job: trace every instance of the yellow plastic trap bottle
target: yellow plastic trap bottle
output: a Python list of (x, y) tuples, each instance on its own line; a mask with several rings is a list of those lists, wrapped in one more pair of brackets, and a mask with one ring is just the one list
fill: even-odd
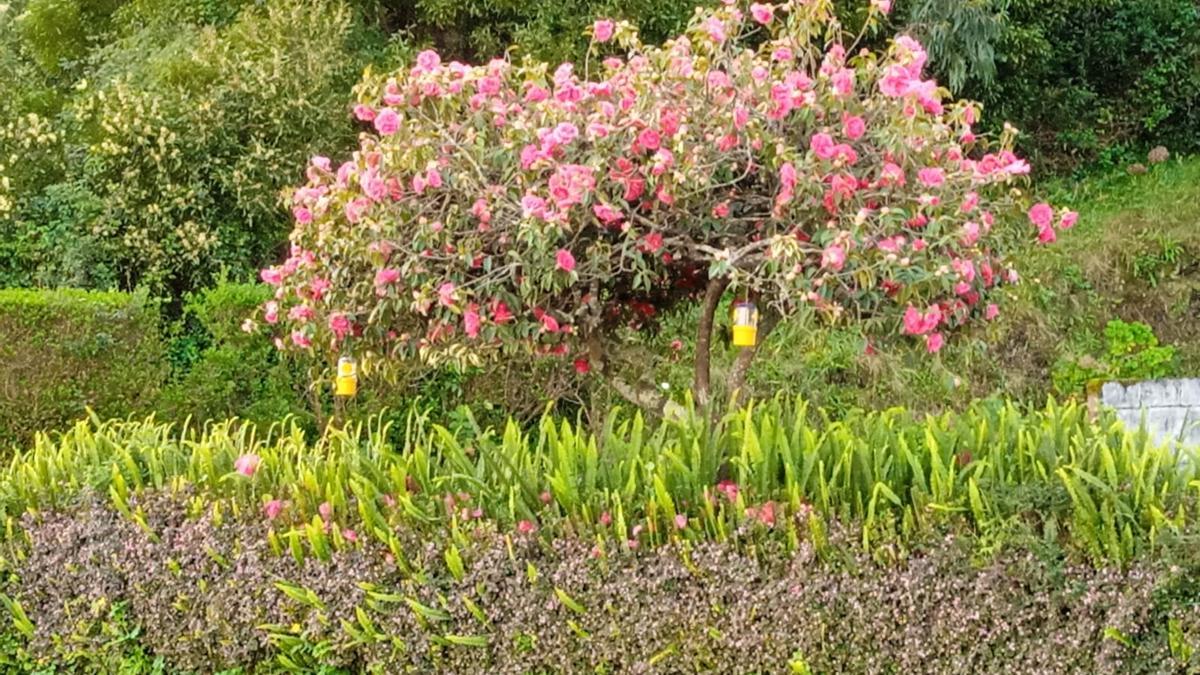
[(748, 301), (736, 302), (733, 308), (732, 344), (736, 347), (755, 347), (757, 339), (757, 328), (758, 314), (755, 304)]
[(337, 369), (337, 373), (335, 383), (335, 395), (341, 397), (351, 397), (357, 394), (357, 361), (351, 356), (343, 356), (338, 360)]

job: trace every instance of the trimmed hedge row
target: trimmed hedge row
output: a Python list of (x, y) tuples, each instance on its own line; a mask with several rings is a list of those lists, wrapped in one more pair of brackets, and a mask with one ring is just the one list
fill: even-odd
[(103, 417), (120, 417), (137, 410), (154, 396), (166, 373), (158, 326), (158, 312), (145, 295), (75, 290), (0, 290), (0, 447), (28, 441), (37, 430), (63, 427), (84, 415), (89, 407)]
[(656, 549), (602, 551), (582, 537), (542, 541), (535, 535), (503, 535), (488, 527), (459, 532), (441, 543), (414, 531), (398, 529), (404, 560), (376, 541), (339, 550), (325, 562), (277, 555), (270, 550), (268, 523), (196, 506), (192, 497), (156, 492), (137, 500), (155, 539), (110, 506), (97, 502), (63, 513), (28, 516), (23, 521), (30, 553), (16, 564), (12, 591), (33, 624), (25, 650), (25, 667), (67, 662), (82, 670), (129, 659), (122, 654), (153, 655), (174, 672), (211, 672), (240, 667), (248, 672), (365, 673), (438, 672), (473, 673), (625, 672), (1014, 673), (1164, 673), (1199, 667), (1193, 651), (1200, 635), (1199, 560), (1173, 566), (1142, 561), (1128, 569), (1069, 564), (1025, 550), (1008, 550), (979, 564), (977, 540), (948, 537), (895, 564), (880, 564), (861, 551), (854, 530), (833, 526), (825, 556), (806, 543), (790, 554), (774, 546), (746, 552), (728, 544), (680, 542)]

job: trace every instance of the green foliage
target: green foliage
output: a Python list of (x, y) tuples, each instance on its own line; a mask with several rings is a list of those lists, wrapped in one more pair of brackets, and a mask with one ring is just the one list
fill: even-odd
[[(812, 511), (822, 519), (861, 522), (863, 549), (883, 556), (944, 528), (983, 535), (1006, 531), (1030, 532), (1036, 537), (1068, 536), (1062, 542), (1072, 555), (1097, 562), (1126, 561), (1153, 549), (1163, 536), (1178, 532), (1195, 519), (1190, 492), (1198, 466), (1107, 417), (1093, 424), (1079, 405), (1051, 405), (1026, 413), (1011, 404), (979, 403), (961, 414), (918, 419), (897, 408), (882, 412), (853, 412), (839, 421), (803, 403), (775, 399), (731, 414), (713, 424), (697, 414), (649, 429), (638, 414), (628, 418), (616, 410), (596, 435), (550, 414), (528, 433), (511, 421), (500, 431), (466, 424), (454, 432), (413, 411), (394, 435), (382, 421), (331, 430), (313, 444), (290, 423), (265, 429), (224, 423), (181, 429), (150, 423), (82, 423), (60, 437), (40, 436), (32, 450), (17, 459), (0, 480), (0, 505), (9, 515), (62, 508), (84, 490), (110, 495), (116, 508), (137, 519), (131, 496), (152, 486), (188, 486), (211, 498), (233, 500), (229, 508), (255, 511), (268, 499), (283, 500), (288, 509), (279, 541), (301, 536), (306, 543), (292, 554), (322, 558), (347, 544), (334, 533), (310, 524), (319, 513), (389, 546), (392, 521), (375, 506), (383, 494), (396, 501), (406, 527), (438, 529), (453, 521), (486, 518), (509, 528), (520, 521), (536, 522), (547, 533), (591, 533), (616, 546), (633, 539), (656, 545), (708, 538), (748, 546), (765, 535), (795, 547), (793, 513)], [(261, 459), (253, 478), (235, 475), (235, 462), (247, 454)], [(442, 502), (447, 493), (459, 494), (479, 516), (465, 516)], [(746, 530), (768, 504), (778, 528)], [(614, 514), (614, 530), (595, 525), (602, 512)], [(717, 489), (721, 479), (733, 482), (740, 498)], [(1030, 511), (1030, 495), (1038, 495), (1039, 508)], [(677, 514), (695, 526), (678, 527)]]
[(984, 100), (992, 125), (1007, 119), (1027, 133), (1028, 150), (1067, 165), (1105, 156), (1127, 162), (1130, 156), (1104, 152), (1112, 147), (1136, 150), (1160, 143), (1176, 151), (1193, 151), (1200, 146), (1200, 44), (1200, 7), (1190, 0), (1015, 0), (995, 5), (1004, 8), (1006, 27), (997, 43), (996, 78), (969, 85), (964, 93)]
[(104, 416), (122, 416), (142, 408), (154, 395), (166, 372), (159, 336), (157, 308), (148, 302), (146, 295), (76, 291), (0, 290), (0, 445), (27, 441), (35, 431), (63, 426), (86, 414), (88, 406)]
[(1174, 374), (1177, 366), (1176, 349), (1170, 346), (1160, 346), (1158, 339), (1148, 325), (1136, 322), (1130, 324), (1120, 320), (1111, 320), (1106, 327), (1104, 333), (1107, 348), (1099, 360), (1091, 356), (1064, 359), (1056, 365), (1053, 377), (1055, 387), (1060, 393), (1069, 394), (1080, 393), (1088, 383), (1102, 379), (1117, 380), (1136, 380), (1162, 378)]
[[(35, 49), (71, 50), (71, 54), (28, 56), (46, 65), (70, 63), (71, 80), (52, 84), (60, 100), (49, 114), (19, 109), (0, 123), (0, 249), (13, 254), (0, 269), (4, 283), (133, 288), (142, 284), (177, 298), (214, 280), (223, 269), (247, 272), (274, 255), (284, 238), (286, 218), (277, 193), (294, 179), (284, 168), (302, 163), (319, 147), (344, 147), (354, 136), (345, 105), (350, 88), (381, 43), (378, 34), (363, 27), (350, 8), (338, 0), (197, 3), (157, 0), (117, 3), (46, 0), (22, 15), (25, 40), (0, 45), (0, 54), (19, 63)], [(42, 34), (59, 26), (46, 12), (74, 8), (81, 12), (80, 24), (95, 32), (85, 39), (50, 40)], [(84, 11), (93, 4), (109, 7), (103, 29)]]
[(163, 418), (181, 421), (189, 417), (197, 421), (237, 417), (268, 427), (273, 420), (293, 417), (303, 426), (312, 428), (315, 422), (311, 407), (307, 405), (308, 381), (305, 362), (279, 354), (267, 338), (240, 329), (245, 317), (270, 296), (269, 289), (261, 285), (224, 283), (188, 296), (178, 334), (170, 345), (176, 376), (164, 389), (155, 407)]

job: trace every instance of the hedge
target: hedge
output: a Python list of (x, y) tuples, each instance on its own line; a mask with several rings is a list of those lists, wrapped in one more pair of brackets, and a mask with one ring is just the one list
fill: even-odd
[(1, 473), (3, 601), (12, 620), (4, 641), (23, 667), (57, 662), (110, 671), (132, 656), (184, 672), (235, 669), (345, 672), (690, 672), (694, 671), (821, 672), (1162, 672), (1191, 667), (1200, 637), (1200, 560), (1195, 553), (1198, 464), (1192, 454), (1157, 446), (1106, 416), (1094, 422), (1076, 405), (1027, 410), (997, 402), (978, 404), (962, 414), (918, 418), (899, 410), (855, 414), (836, 420), (799, 402), (776, 400), (741, 410), (713, 423), (696, 415), (652, 427), (618, 411), (596, 434), (551, 415), (534, 428), (479, 429), (464, 410), (456, 430), (432, 424), (415, 412), (396, 430), (379, 423), (329, 431), (313, 440), (286, 422), (267, 429), (231, 422), (183, 428), (154, 423), (83, 421), (63, 435), (42, 435)]
[(123, 416), (139, 409), (141, 404), (150, 400), (166, 372), (159, 336), (157, 311), (145, 295), (75, 290), (0, 290), (0, 448), (29, 440), (37, 430), (67, 427), (90, 407), (102, 416)]

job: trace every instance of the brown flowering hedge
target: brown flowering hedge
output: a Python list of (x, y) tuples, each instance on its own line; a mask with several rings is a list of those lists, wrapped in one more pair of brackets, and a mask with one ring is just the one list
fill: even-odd
[[(1124, 568), (1070, 564), (1051, 546), (1028, 542), (987, 555), (983, 540), (952, 536), (929, 539), (899, 560), (863, 554), (854, 528), (832, 526), (824, 547), (803, 541), (792, 554), (771, 543), (748, 550), (711, 542), (599, 553), (591, 540), (504, 534), (482, 527), (459, 539), (458, 560), (446, 557), (444, 544), (414, 531), (400, 533), (407, 559), (398, 561), (378, 543), (335, 552), (327, 562), (274, 555), (267, 544), (267, 523), (210, 507), (188, 495), (151, 492), (137, 500), (156, 538), (100, 499), (68, 511), (24, 516), (25, 552), (9, 570), (8, 591), (34, 626), (29, 640), (17, 640), (30, 665), (115, 663), (121, 650), (153, 655), (174, 672), (210, 672), (239, 667), (253, 673), (293, 667), (300, 672), (798, 672), (943, 673), (984, 672), (1053, 673), (1159, 673), (1199, 666), (1191, 649), (1200, 635), (1200, 560), (1141, 560)], [(114, 607), (124, 625), (141, 629), (129, 642), (114, 641)]]

